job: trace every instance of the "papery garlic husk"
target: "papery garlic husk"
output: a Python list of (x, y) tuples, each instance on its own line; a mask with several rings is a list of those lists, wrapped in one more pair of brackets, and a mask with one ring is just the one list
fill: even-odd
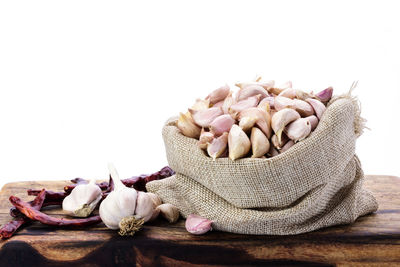
[(271, 126), (275, 133), (278, 138), (278, 141), (281, 142), (281, 136), (284, 129), (286, 125), (300, 118), (300, 114), (296, 111), (292, 109), (288, 108), (286, 108), (277, 112), (272, 116), (271, 125)]
[(289, 138), (295, 142), (295, 143), (304, 139), (311, 133), (311, 125), (308, 119), (304, 118), (299, 118), (288, 125), (287, 126), (286, 125), (285, 132), (288, 137)]
[(109, 164), (109, 171), (114, 183), (114, 190), (108, 194), (108, 195), (101, 203), (99, 211), (101, 219), (106, 226), (111, 229), (119, 229), (122, 221), (125, 228), (126, 227), (132, 227), (132, 229), (121, 229), (120, 233), (125, 233), (128, 235), (140, 228), (141, 224), (142, 224), (150, 219), (154, 211), (152, 198), (146, 193), (142, 192), (138, 193), (135, 189), (126, 187), (121, 181), (115, 167), (111, 164)]
[(206, 97), (206, 100), (209, 100), (211, 104), (214, 104), (223, 100), (230, 94), (230, 88), (227, 84), (215, 90)]
[(212, 142), (214, 138), (214, 134), (210, 132), (205, 131), (203, 127), (199, 138), (199, 141), (197, 143), (200, 149), (206, 149), (208, 145), (208, 144)]
[(246, 116), (244, 117), (242, 117), (239, 122), (239, 127), (241, 127), (244, 132), (247, 132), (251, 130), (255, 124), (257, 120), (257, 118), (256, 117)]
[(213, 158), (213, 160), (214, 160), (219, 157), (226, 151), (228, 143), (228, 133), (226, 132), (219, 137), (214, 139), (213, 140), (207, 147), (207, 152), (209, 156)]
[(266, 154), (269, 150), (270, 146), (270, 143), (268, 139), (261, 130), (255, 127), (253, 127), (251, 133), (251, 137), (250, 137), (252, 148), (252, 158), (257, 158), (261, 157)]
[(192, 118), (190, 113), (185, 114), (181, 113), (176, 123), (176, 125), (182, 134), (188, 137), (195, 138), (197, 139), (199, 137), (201, 130), (201, 128), (195, 124)]
[(170, 223), (174, 223), (178, 221), (180, 215), (179, 211), (177, 207), (171, 204), (167, 203), (160, 205), (157, 208), (157, 210), (159, 210), (160, 215), (164, 218)]
[(250, 150), (251, 146), (251, 142), (246, 134), (237, 124), (233, 125), (229, 133), (228, 138), (229, 157), (232, 161), (233, 160), (246, 156)]
[(236, 100), (239, 101), (241, 101), (253, 96), (260, 95), (262, 99), (270, 95), (268, 93), (262, 86), (258, 85), (250, 85), (245, 87), (244, 87), (238, 91)]
[(204, 110), (197, 111), (190, 109), (189, 110), (195, 123), (196, 124), (201, 127), (209, 127), (212, 121), (219, 116), (223, 114), (222, 108), (220, 107), (214, 107)]
[(308, 119), (310, 123), (311, 127), (311, 131), (312, 131), (317, 127), (319, 122), (318, 118), (314, 115), (310, 115), (312, 116), (307, 116), (306, 119)]
[(319, 120), (320, 120), (322, 116), (326, 109), (325, 105), (320, 101), (316, 99), (309, 98), (305, 100), (311, 105), (315, 112), (315, 113)]
[(193, 214), (192, 214), (187, 217), (185, 224), (185, 227), (188, 232), (192, 234), (199, 235), (203, 234), (211, 230), (212, 230), (212, 221), (197, 215)]
[(91, 214), (98, 204), (102, 197), (102, 192), (99, 186), (95, 184), (95, 179), (93, 179), (87, 184), (80, 184), (75, 187), (67, 197), (63, 200), (62, 205), (63, 210), (69, 215), (77, 217), (87, 217)]
[(229, 132), (229, 131), (233, 124), (235, 124), (236, 121), (232, 118), (232, 116), (228, 114), (223, 114), (225, 115), (222, 115), (213, 120), (210, 125), (210, 132), (216, 136), (220, 136), (221, 135), (225, 132)]
[(199, 111), (208, 109), (210, 106), (210, 100), (197, 99), (195, 103), (191, 108), (193, 110)]

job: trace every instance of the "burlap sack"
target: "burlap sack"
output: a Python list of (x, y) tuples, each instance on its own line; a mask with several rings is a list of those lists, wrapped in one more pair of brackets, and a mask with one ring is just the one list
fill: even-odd
[(355, 154), (355, 145), (357, 137), (362, 133), (363, 123), (357, 101), (348, 94), (331, 100), (318, 126), (310, 136), (280, 155), (266, 159), (258, 159), (246, 158), (233, 161), (227, 158), (221, 158), (214, 161), (195, 145), (197, 140), (183, 136), (175, 125), (176, 118), (169, 119), (163, 129), (163, 134), (168, 162), (171, 168), (176, 171), (176, 175), (166, 179), (149, 183), (146, 190), (158, 194), (164, 202), (177, 206), (184, 218), (191, 214), (197, 214), (212, 220), (214, 229), (235, 233), (285, 235), (302, 233), (333, 225), (351, 223), (360, 216), (376, 211), (378, 206), (374, 197), (362, 187), (364, 176), (359, 160)]

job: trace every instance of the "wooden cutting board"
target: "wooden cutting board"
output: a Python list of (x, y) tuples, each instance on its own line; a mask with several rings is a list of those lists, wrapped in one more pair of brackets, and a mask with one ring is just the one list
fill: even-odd
[[(365, 186), (371, 190), (379, 202), (379, 209), (376, 213), (359, 218), (354, 224), (350, 225), (332, 227), (310, 233), (293, 236), (256, 236), (233, 234), (214, 231), (201, 236), (194, 236), (186, 232), (183, 219), (174, 225), (161, 220), (148, 224), (133, 237), (121, 237), (114, 231), (109, 230), (102, 224), (89, 228), (73, 230), (49, 227), (36, 222), (24, 228), (9, 240), (0, 240), (0, 266), (58, 266), (68, 264), (79, 266), (122, 266), (135, 263), (139, 266), (219, 266), (224, 265), (247, 266), (251, 265), (294, 266), (304, 265), (313, 266), (349, 265), (354, 266), (400, 266), (400, 178), (391, 176), (367, 176)], [(11, 206), (8, 200), (9, 195), (15, 195), (29, 201), (33, 198), (26, 195), (26, 188), (45, 188), (50, 190), (61, 191), (64, 185), (71, 183), (64, 181), (53, 181), (51, 182), (22, 182), (6, 184), (0, 192), (0, 226), (12, 219), (8, 213)], [(60, 209), (46, 209), (47, 214), (62, 215)]]

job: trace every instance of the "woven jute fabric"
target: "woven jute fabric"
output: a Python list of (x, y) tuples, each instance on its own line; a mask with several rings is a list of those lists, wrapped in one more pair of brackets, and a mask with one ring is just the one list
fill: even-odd
[(148, 191), (158, 194), (165, 203), (176, 205), (184, 218), (193, 213), (212, 220), (214, 229), (235, 233), (283, 235), (304, 233), (328, 226), (351, 223), (360, 216), (376, 211), (378, 205), (373, 195), (362, 187), (364, 176), (359, 159), (355, 154), (356, 139), (362, 134), (363, 124), (358, 103), (355, 98), (348, 94), (332, 98), (318, 126), (307, 139), (299, 142), (285, 152), (272, 158), (262, 159), (245, 158), (233, 161), (227, 158), (219, 158), (214, 161), (196, 146), (197, 140), (183, 136), (175, 125), (176, 118), (169, 119), (163, 128), (163, 135), (168, 163), (177, 174), (164, 180), (150, 182), (146, 185)]

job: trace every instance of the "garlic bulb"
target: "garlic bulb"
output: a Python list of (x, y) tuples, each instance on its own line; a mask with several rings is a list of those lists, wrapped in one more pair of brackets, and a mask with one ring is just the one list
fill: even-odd
[(75, 187), (67, 197), (63, 200), (62, 205), (63, 210), (69, 215), (77, 217), (88, 217), (93, 211), (101, 199), (102, 197), (102, 192), (99, 186), (95, 185), (95, 179), (93, 179), (87, 184), (80, 184)]
[(101, 219), (108, 228), (113, 229), (120, 229), (120, 235), (132, 235), (139, 230), (143, 223), (149, 221), (154, 211), (153, 202), (152, 198), (147, 193), (141, 192), (137, 192), (135, 189), (126, 187), (121, 181), (115, 168), (111, 163), (108, 167), (114, 183), (114, 190), (102, 202), (99, 210)]

